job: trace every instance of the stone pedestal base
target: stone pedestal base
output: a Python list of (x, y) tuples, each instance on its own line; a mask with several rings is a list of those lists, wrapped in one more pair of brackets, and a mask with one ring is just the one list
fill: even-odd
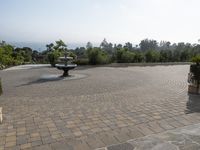
[(70, 70), (64, 70), (64, 72), (62, 76), (63, 77), (65, 77), (69, 76), (69, 75), (68, 71)]
[(198, 87), (193, 85), (188, 85), (188, 93), (193, 94), (200, 94), (200, 88), (196, 88)]
[(2, 111), (2, 107), (0, 107), (0, 125), (2, 123), (3, 119)]
[(1, 96), (3, 92), (2, 88), (1, 77), (0, 79), (0, 94)]

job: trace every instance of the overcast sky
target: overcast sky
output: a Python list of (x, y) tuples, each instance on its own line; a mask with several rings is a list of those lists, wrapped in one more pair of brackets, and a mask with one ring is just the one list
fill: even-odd
[(58, 39), (62, 39), (67, 43), (85, 43), (89, 41), (96, 43), (101, 42), (105, 38), (110, 42), (117, 43), (121, 43), (129, 41), (135, 43), (139, 43), (139, 41), (145, 38), (160, 40), (168, 40), (174, 42), (186, 42), (197, 43), (198, 39), (200, 39), (200, 0), (0, 0), (0, 40), (20, 42), (45, 42), (54, 41)]

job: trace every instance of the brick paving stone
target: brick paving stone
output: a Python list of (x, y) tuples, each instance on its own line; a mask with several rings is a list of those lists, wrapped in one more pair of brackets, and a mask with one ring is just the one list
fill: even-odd
[(173, 118), (182, 124), (186, 126), (191, 124), (191, 122), (190, 122), (181, 116), (177, 116)]
[(194, 117), (190, 115), (183, 115), (185, 116), (181, 116), (190, 122), (192, 124), (200, 123), (199, 122), (199, 120), (198, 120)]
[(164, 120), (160, 120), (162, 121), (158, 121), (159, 127), (160, 125), (163, 129), (168, 130), (175, 128), (169, 124), (169, 123)]
[(16, 146), (16, 142), (14, 141), (10, 142), (6, 142), (5, 147), (6, 148), (12, 147)]
[(166, 131), (160, 126), (159, 125), (156, 121), (154, 122), (150, 122), (147, 124), (151, 130), (155, 132), (156, 133), (157, 133), (161, 132)]
[(31, 147), (31, 143), (25, 143), (27, 144), (23, 144), (19, 147), (22, 149), (32, 148)]
[(107, 148), (97, 148), (99, 149), (95, 149), (98, 150), (107, 150)]
[(59, 142), (58, 142), (51, 144), (51, 146), (52, 150), (73, 150), (73, 147), (65, 143)]
[(115, 131), (111, 132), (117, 140), (121, 143), (127, 141), (129, 138), (130, 140), (130, 137), (127, 132), (123, 132), (119, 130), (120, 131)]
[(37, 146), (42, 145), (42, 141), (34, 141), (32, 142), (31, 143), (32, 147), (33, 147)]
[(3, 149), (4, 150), (20, 150), (20, 146), (13, 146), (15, 147), (11, 147)]
[(18, 136), (17, 139), (17, 145), (20, 145), (28, 143), (28, 137), (26, 136)]
[(41, 140), (41, 137), (31, 137), (30, 140), (32, 142), (36, 141)]
[(140, 132), (145, 135), (153, 134), (154, 133), (150, 128), (148, 125), (144, 124), (140, 124), (136, 127), (140, 130)]
[(6, 142), (16, 142), (16, 136), (14, 135), (10, 136), (7, 136), (6, 138)]
[(92, 150), (86, 142), (83, 141), (73, 146), (73, 150)]
[(180, 149), (182, 150), (199, 150), (200, 149), (200, 145), (194, 144), (190, 144), (182, 148)]
[(51, 137), (45, 137), (43, 138), (42, 139), (42, 143), (45, 144), (49, 144), (57, 141)]
[(96, 135), (99, 139), (101, 139), (102, 142), (106, 145), (110, 145), (119, 143), (121, 141), (117, 140), (117, 139), (114, 135), (107, 133), (100, 133)]
[(38, 146), (33, 148), (33, 150), (51, 150), (53, 149), (49, 146), (51, 145), (41, 145), (43, 146)]
[(121, 143), (123, 144), (115, 145), (114, 145), (107, 147), (107, 150), (133, 150), (134, 148), (134, 146), (128, 143)]
[(31, 135), (31, 138), (37, 137), (40, 137), (40, 134), (38, 133), (31, 133), (30, 137)]
[(89, 147), (93, 149), (98, 148), (106, 146), (105, 145), (100, 139), (93, 135), (91, 135), (87, 136), (87, 138), (85, 140), (85, 141), (89, 146)]
[(129, 127), (129, 130), (128, 135), (129, 135), (131, 139), (140, 138), (138, 137), (142, 137), (145, 135), (143, 134), (142, 133), (137, 127)]

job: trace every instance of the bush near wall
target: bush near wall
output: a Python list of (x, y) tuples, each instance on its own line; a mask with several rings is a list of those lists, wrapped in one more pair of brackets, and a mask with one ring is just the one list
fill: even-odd
[(86, 58), (80, 58), (82, 59), (78, 59), (74, 61), (75, 64), (80, 65), (88, 65), (89, 64), (89, 60)]
[(90, 66), (91, 65), (106, 64), (110, 63), (110, 58), (106, 52), (101, 50), (100, 48), (94, 47), (95, 48), (91, 48), (87, 50), (87, 53)]

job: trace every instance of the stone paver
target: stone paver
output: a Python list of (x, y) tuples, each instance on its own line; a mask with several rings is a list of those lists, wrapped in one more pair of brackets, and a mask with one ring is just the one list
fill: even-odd
[[(131, 150), (135, 149), (142, 150), (187, 150), (199, 150), (200, 148), (200, 124), (196, 124), (188, 126), (187, 126), (168, 131), (158, 134), (149, 135), (142, 138), (135, 139), (129, 140), (126, 142), (119, 144), (113, 145), (106, 147), (100, 148), (100, 149), (105, 150)], [(96, 149), (96, 150), (100, 150), (98, 149)]]
[[(61, 149), (65, 147), (69, 149), (77, 149), (86, 150), (99, 148), (114, 144), (126, 142), (127, 140), (142, 137), (146, 135), (158, 133), (193, 124), (200, 123), (200, 107), (199, 96), (192, 96), (187, 94), (187, 75), (190, 67), (187, 64), (182, 66), (166, 66), (144, 67), (121, 67), (116, 68), (112, 67), (80, 68), (71, 72), (73, 74), (79, 74), (84, 76), (84, 78), (69, 80), (45, 80), (40, 78), (49, 75), (54, 75), (63, 74), (56, 69), (48, 67), (36, 68), (31, 68), (27, 70), (15, 70), (1, 71), (0, 75), (2, 79), (4, 93), (0, 98), (0, 106), (3, 107), (3, 124), (0, 124), (0, 149)], [(195, 147), (192, 144), (186, 147)]]

